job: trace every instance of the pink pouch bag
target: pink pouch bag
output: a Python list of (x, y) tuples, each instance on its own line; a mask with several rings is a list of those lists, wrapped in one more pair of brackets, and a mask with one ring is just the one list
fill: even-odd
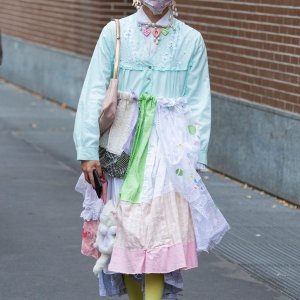
[(96, 258), (94, 259), (98, 259), (100, 255), (99, 251), (93, 247), (94, 242), (95, 243), (98, 225), (99, 225), (99, 221), (97, 220), (91, 220), (89, 221), (84, 221), (82, 231), (82, 240), (81, 253), (86, 256), (90, 256)]
[[(96, 250), (93, 246), (96, 240), (98, 227), (100, 222), (98, 221), (100, 220), (85, 220), (83, 224), (82, 231), (82, 236), (81, 253), (86, 256), (95, 257), (93, 258), (98, 259), (100, 257), (100, 253), (97, 248)], [(103, 202), (103, 204), (105, 204), (107, 200), (107, 186), (108, 184), (106, 179), (104, 173), (101, 174), (100, 180), (102, 184), (102, 190), (101, 199), (98, 198), (98, 200)]]

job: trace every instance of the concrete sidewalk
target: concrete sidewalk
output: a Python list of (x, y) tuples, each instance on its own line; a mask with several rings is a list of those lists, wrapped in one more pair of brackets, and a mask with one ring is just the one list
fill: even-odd
[[(0, 253), (0, 299), (47, 299), (56, 300), (98, 299), (98, 287), (97, 280), (91, 272), (94, 260), (81, 256), (80, 251), (82, 221), (78, 218), (82, 208), (82, 197), (73, 190), (80, 173), (79, 163), (76, 161), (72, 135), (75, 113), (58, 105), (35, 96), (11, 85), (0, 81), (0, 155), (1, 159), (0, 180), (0, 236), (1, 240)], [(219, 174), (209, 172), (203, 178), (208, 189), (232, 228), (217, 247), (209, 253), (201, 253), (199, 257), (199, 268), (184, 273), (185, 284), (181, 299), (193, 300), (198, 299), (246, 300), (261, 299), (265, 300), (278, 299), (300, 299), (300, 225), (299, 220), (300, 210), (285, 205), (274, 198), (247, 187)]]

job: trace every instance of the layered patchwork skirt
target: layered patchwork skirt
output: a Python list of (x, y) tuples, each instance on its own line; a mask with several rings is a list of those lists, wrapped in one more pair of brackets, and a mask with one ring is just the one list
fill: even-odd
[[(128, 169), (123, 179), (108, 177), (108, 199), (113, 199), (117, 207), (117, 231), (112, 254), (107, 269), (99, 275), (100, 287), (100, 295), (106, 296), (125, 293), (125, 289), (120, 274), (131, 274), (137, 278), (142, 274), (149, 273), (165, 273), (165, 288), (164, 295), (169, 299), (177, 299), (166, 295), (176, 294), (182, 287), (182, 280), (180, 271), (198, 267), (197, 253), (203, 251), (207, 252), (220, 242), (225, 233), (229, 230), (230, 226), (212, 199), (195, 167), (197, 162), (200, 149), (199, 122), (191, 120), (186, 98), (171, 99), (165, 98), (156, 98), (147, 94), (142, 94), (138, 100), (138, 115), (132, 140)], [(84, 194), (92, 187), (83, 182), (84, 178), (82, 174), (76, 186), (85, 185)]]

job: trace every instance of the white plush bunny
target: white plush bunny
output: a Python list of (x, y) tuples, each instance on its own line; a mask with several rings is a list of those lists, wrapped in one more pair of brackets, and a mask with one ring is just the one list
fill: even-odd
[(100, 215), (100, 222), (98, 227), (96, 240), (93, 246), (98, 249), (101, 254), (95, 265), (93, 269), (94, 274), (97, 275), (106, 267), (110, 259), (116, 234), (116, 209), (114, 204), (112, 200), (109, 200), (104, 206)]

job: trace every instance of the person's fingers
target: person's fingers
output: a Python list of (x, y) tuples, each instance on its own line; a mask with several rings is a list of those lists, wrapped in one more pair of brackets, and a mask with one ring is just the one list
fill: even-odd
[(90, 182), (89, 177), (87, 172), (84, 172), (84, 176), (86, 181), (90, 184)]
[(84, 174), (85, 179), (89, 184), (90, 182), (87, 170), (87, 162), (85, 161), (81, 161), (81, 167), (82, 171)]
[(93, 171), (95, 168), (97, 172), (100, 177), (102, 173), (102, 169), (99, 161), (93, 160), (95, 161), (82, 161), (82, 165), (81, 166), (82, 170), (84, 173), (85, 179), (88, 183), (92, 185), (95, 190), (95, 185), (93, 173)]
[(93, 168), (90, 168), (88, 172), (89, 179), (91, 184), (95, 190), (95, 184), (93, 174)]

